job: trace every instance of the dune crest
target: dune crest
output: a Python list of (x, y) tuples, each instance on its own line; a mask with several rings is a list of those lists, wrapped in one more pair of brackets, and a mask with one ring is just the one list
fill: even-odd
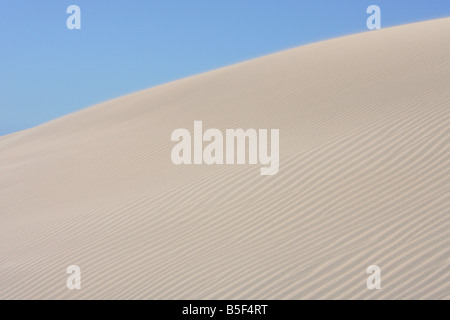
[[(277, 299), (344, 298), (364, 299), (419, 298), (448, 299), (450, 270), (449, 159), (450, 17), (334, 39), (292, 49), (159, 86), (97, 105), (27, 130), (3, 137), (0, 141), (0, 298), (25, 299), (114, 299)], [(280, 130), (280, 170), (275, 176), (262, 176), (252, 165), (203, 165), (177, 166), (171, 162), (171, 133), (178, 128), (191, 128), (194, 120), (202, 120), (207, 128), (276, 128)], [(81, 290), (68, 290), (66, 268), (75, 264), (81, 268)], [(368, 290), (366, 268), (372, 265), (381, 267), (381, 290)]]

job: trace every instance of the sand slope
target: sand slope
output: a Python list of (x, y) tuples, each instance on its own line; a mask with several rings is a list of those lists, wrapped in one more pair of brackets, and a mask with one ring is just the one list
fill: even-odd
[[(372, 299), (389, 298), (450, 298), (449, 144), (450, 22), (448, 18), (363, 33), (300, 47), (167, 84), (103, 103), (34, 128), (0, 138), (0, 298), (112, 298), (267, 299), (342, 298)], [(177, 128), (193, 129), (193, 120), (202, 120), (205, 128), (280, 128), (280, 172), (274, 176), (260, 176), (259, 165), (174, 166), (171, 161), (171, 132)], [(73, 264), (80, 265), (82, 272), (82, 290), (66, 289), (66, 267)], [(374, 263), (382, 269), (382, 290), (366, 289), (366, 268)]]

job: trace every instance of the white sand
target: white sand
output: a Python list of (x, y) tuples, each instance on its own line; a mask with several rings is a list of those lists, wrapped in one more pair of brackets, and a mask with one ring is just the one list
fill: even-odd
[[(0, 298), (52, 298), (251, 299), (355, 298), (360, 299), (422, 298), (449, 299), (450, 224), (449, 165), (450, 18), (446, 18), (359, 34), (300, 47), (167, 84), (103, 103), (34, 128), (0, 138)], [(257, 165), (174, 165), (171, 161), (171, 132), (177, 128), (192, 128), (194, 120), (201, 120), (208, 128), (280, 128), (280, 172), (273, 176), (261, 176)], [(373, 263), (381, 268), (383, 287), (379, 290), (367, 290), (365, 269)], [(82, 290), (66, 289), (66, 268), (73, 264), (81, 266)]]

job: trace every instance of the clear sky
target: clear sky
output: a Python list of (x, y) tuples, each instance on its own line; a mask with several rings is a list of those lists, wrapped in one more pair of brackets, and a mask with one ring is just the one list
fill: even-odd
[[(28, 128), (97, 103), (173, 80), (304, 44), (354, 33), (366, 31), (367, 7), (373, 3), (381, 8), (381, 28), (402, 24), (450, 16), (450, 0), (212, 0), (0, 0), (0, 135)], [(77, 4), (81, 10), (81, 30), (69, 30), (66, 26), (67, 15), (66, 10), (70, 4)]]

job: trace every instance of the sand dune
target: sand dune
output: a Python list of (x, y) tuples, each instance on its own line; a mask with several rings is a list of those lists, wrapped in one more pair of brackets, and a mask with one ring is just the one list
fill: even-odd
[[(36, 127), (0, 138), (0, 298), (21, 299), (117, 299), (280, 299), (339, 298), (368, 299), (419, 298), (448, 299), (450, 292), (449, 149), (450, 17), (343, 37), (296, 48), (159, 86), (97, 105)], [(274, 176), (261, 176), (255, 165), (174, 165), (171, 160), (171, 132), (178, 128), (192, 129), (194, 119), (211, 128), (280, 128), (280, 171)], [(81, 268), (82, 290), (68, 290), (66, 268), (73, 263)], [(381, 268), (382, 286), (381, 290), (368, 290), (366, 268), (374, 264)]]

